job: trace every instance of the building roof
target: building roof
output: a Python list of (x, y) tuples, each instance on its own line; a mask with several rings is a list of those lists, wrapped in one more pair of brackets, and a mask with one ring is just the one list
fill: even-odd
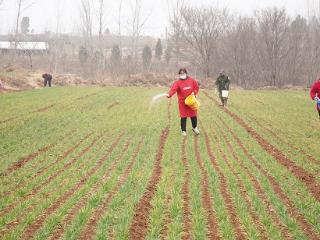
[[(43, 50), (43, 51), (48, 49), (48, 43), (46, 42), (17, 42), (17, 46), (16, 49), (19, 50)], [(0, 49), (15, 49), (15, 42), (4, 41), (0, 41)]]

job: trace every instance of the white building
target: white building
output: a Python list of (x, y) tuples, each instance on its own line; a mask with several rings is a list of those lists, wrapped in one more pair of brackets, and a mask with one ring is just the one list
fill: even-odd
[(10, 41), (12, 42), (6, 41), (0, 41), (0, 51), (3, 53), (9, 53), (14, 51), (20, 54), (42, 54), (47, 53), (49, 49), (48, 47), (48, 43), (46, 42), (18, 42)]

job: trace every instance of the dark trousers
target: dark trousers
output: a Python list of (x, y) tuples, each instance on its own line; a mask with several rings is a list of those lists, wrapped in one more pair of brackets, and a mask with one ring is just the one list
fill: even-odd
[[(181, 129), (182, 131), (186, 131), (187, 118), (181, 118)], [(197, 127), (197, 117), (191, 117), (192, 127), (195, 128)]]
[(47, 85), (47, 83), (50, 88), (51, 86), (51, 79), (44, 79), (44, 84), (45, 88)]

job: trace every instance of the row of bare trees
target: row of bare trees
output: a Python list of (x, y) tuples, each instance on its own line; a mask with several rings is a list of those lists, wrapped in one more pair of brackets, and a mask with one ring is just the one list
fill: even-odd
[[(141, 44), (144, 28), (150, 16), (143, 8), (142, 0), (133, 0), (128, 3), (123, 0), (119, 0), (117, 16), (118, 26), (118, 32), (112, 35), (113, 43), (109, 43), (111, 37), (106, 37), (107, 30), (105, 16), (108, 11), (105, 0), (79, 0), (79, 34), (77, 42), (70, 40), (64, 40), (65, 36), (59, 33), (60, 16), (57, 12), (57, 26), (55, 36), (51, 39), (43, 39), (50, 44), (49, 62), (50, 70), (57, 72), (61, 71), (66, 72), (70, 71), (69, 65), (76, 65), (85, 75), (98, 76), (105, 74), (133, 74), (143, 72), (171, 72), (182, 66), (187, 66), (196, 77), (211, 78), (216, 78), (217, 74), (223, 69), (229, 74), (234, 84), (247, 88), (266, 86), (281, 87), (287, 85), (309, 85), (320, 72), (320, 47), (319, 43), (320, 35), (320, 19), (315, 17), (305, 18), (301, 16), (290, 17), (284, 9), (273, 8), (256, 11), (252, 17), (237, 16), (232, 14), (226, 9), (214, 7), (189, 7), (185, 5), (183, 0), (178, 0), (176, 6), (170, 14), (170, 29), (168, 38), (157, 43), (153, 40), (147, 44)], [(17, 11), (14, 42), (19, 40), (19, 24), (23, 10), (31, 5), (34, 0), (15, 0)], [(127, 23), (122, 23), (122, 10), (124, 4), (129, 4), (131, 8), (131, 14)], [(123, 27), (127, 30), (127, 36), (123, 35)], [(5, 0), (0, 0), (0, 4)]]
[[(94, 66), (89, 66), (90, 71), (85, 70), (86, 73), (93, 72), (99, 75), (103, 74), (107, 68), (106, 65), (112, 65), (113, 74), (114, 70), (121, 69), (121, 66), (114, 68), (114, 63), (107, 61), (107, 52), (111, 52), (105, 48), (105, 42), (104, 33), (109, 33), (107, 29), (105, 32), (105, 21), (104, 16), (106, 11), (105, 6), (105, 1), (103, 0), (96, 1), (92, 0), (81, 0), (80, 9), (79, 8), (81, 22), (80, 26), (80, 34), (82, 38), (82, 45), (80, 48), (82, 52), (86, 51), (87, 59), (92, 59), (92, 61)], [(127, 23), (123, 23), (122, 16), (122, 11), (124, 0), (118, 0), (118, 14), (117, 18), (118, 24), (118, 32), (117, 34), (118, 42), (112, 47), (120, 51), (120, 57), (119, 65), (130, 65), (130, 72), (135, 73), (141, 70), (143, 62), (141, 58), (142, 50), (139, 42), (141, 39), (143, 29), (150, 15), (144, 12), (142, 0), (136, 0), (124, 3), (130, 5), (131, 11), (128, 22)], [(130, 39), (130, 46), (123, 46), (123, 39), (122, 32), (123, 24), (125, 24)], [(94, 35), (94, 26), (93, 22), (98, 22), (98, 42)], [(95, 59), (97, 59), (97, 54), (102, 60), (103, 64), (97, 64), (103, 67), (98, 69), (97, 67)], [(122, 53), (123, 48), (130, 49), (130, 53)], [(94, 21), (94, 17), (98, 16), (98, 21)], [(118, 58), (111, 56), (110, 60)]]
[(284, 9), (272, 8), (254, 12), (254, 17), (233, 16), (225, 9), (220, 9), (212, 7), (200, 8), (180, 6), (176, 11), (171, 22), (172, 32), (169, 43), (172, 47), (177, 65), (186, 64), (199, 73), (204, 77), (215, 77), (222, 68), (232, 77), (234, 83), (247, 88), (252, 87), (270, 86), (281, 87), (285, 85), (309, 85), (320, 72), (320, 47), (319, 43), (320, 35), (320, 20), (315, 17), (308, 20), (300, 16), (294, 18), (290, 17)]

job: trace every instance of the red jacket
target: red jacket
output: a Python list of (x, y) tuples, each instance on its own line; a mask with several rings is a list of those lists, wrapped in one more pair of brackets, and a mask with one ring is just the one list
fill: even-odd
[[(320, 79), (316, 81), (311, 88), (310, 95), (313, 100), (314, 100), (314, 99), (317, 95), (320, 99)], [(318, 106), (317, 104), (317, 109), (320, 110), (319, 104)]]
[(176, 92), (178, 96), (179, 110), (181, 119), (182, 118), (190, 117), (194, 117), (197, 116), (197, 111), (192, 110), (191, 108), (187, 106), (184, 102), (187, 97), (193, 93), (197, 95), (199, 91), (199, 87), (197, 82), (194, 78), (189, 77), (185, 80), (177, 80), (172, 86), (168, 94), (169, 94), (170, 99)]

